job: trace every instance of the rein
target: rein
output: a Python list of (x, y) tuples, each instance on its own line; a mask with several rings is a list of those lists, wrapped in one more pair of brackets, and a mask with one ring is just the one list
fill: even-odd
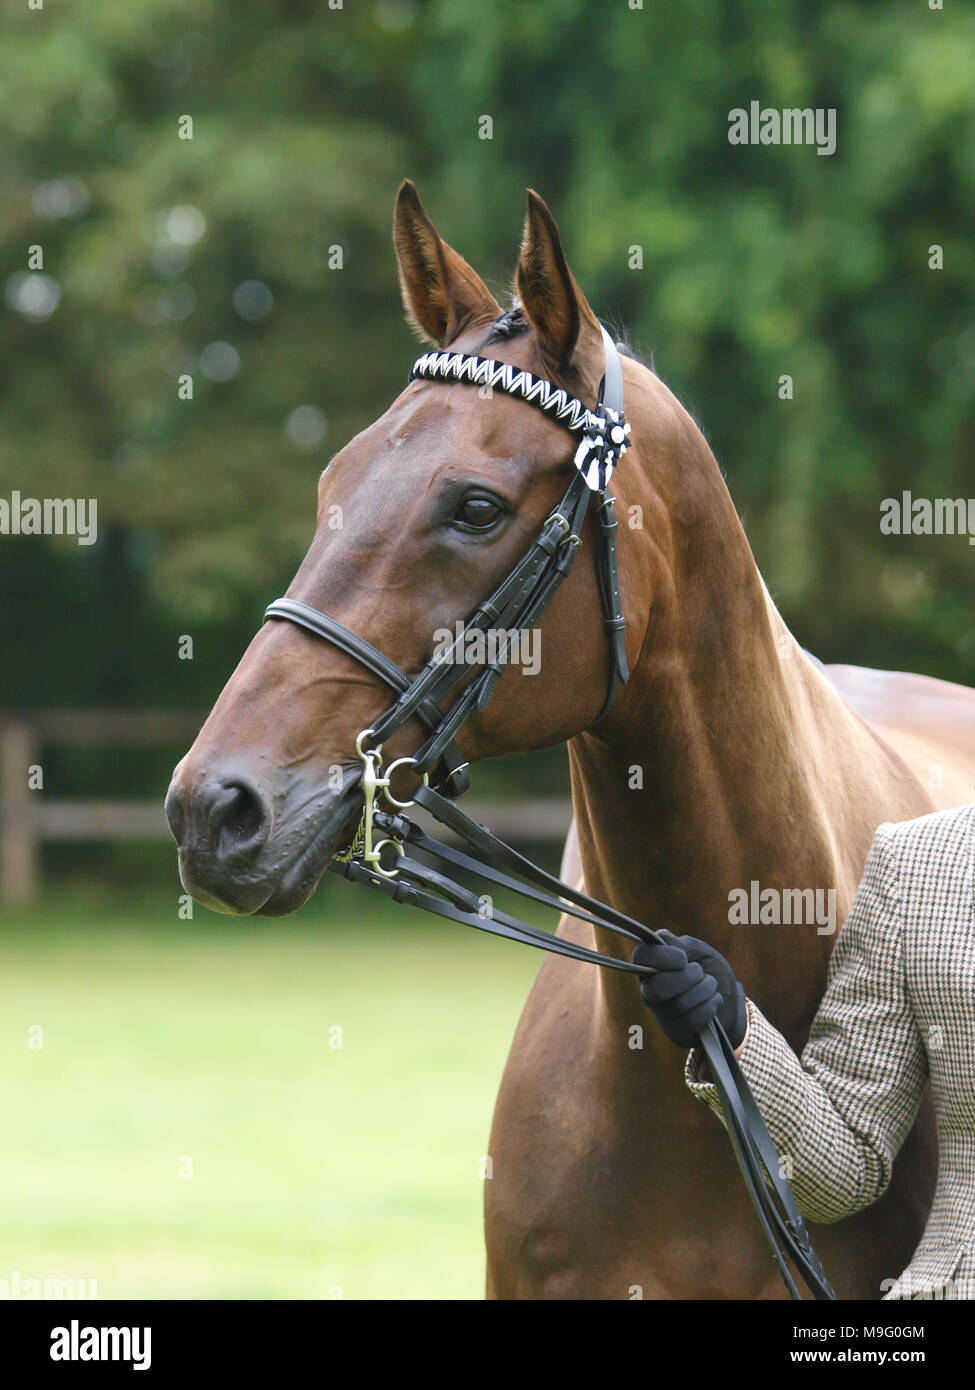
[[(573, 959), (641, 976), (651, 969), (566, 940), (503, 911), (450, 876), (449, 870), (470, 875), (633, 942), (660, 942), (657, 932), (547, 873), (465, 814), (455, 801), (469, 786), (469, 776), (454, 739), (466, 721), (487, 706), (514, 639), (535, 622), (571, 568), (591, 498), (597, 496), (597, 574), (610, 655), (607, 692), (598, 720), (607, 713), (628, 676), (618, 572), (614, 502), (608, 487), (613, 470), (627, 449), (630, 430), (624, 419), (622, 371), (615, 342), (602, 328), (606, 362), (595, 412), (548, 381), (508, 364), (462, 353), (430, 352), (417, 359), (408, 379), (463, 382), (503, 392), (532, 404), (581, 437), (574, 460), (576, 470), (564, 496), (520, 561), (466, 624), (450, 648), (435, 655), (414, 679), (366, 640), (321, 611), (286, 597), (269, 604), (264, 618), (289, 621), (334, 644), (368, 668), (397, 693), (393, 705), (356, 739), (356, 753), (362, 762), (363, 815), (349, 848), (332, 858), (329, 869), (403, 903), (479, 930)], [(707, 1060), (737, 1162), (773, 1259), (792, 1299), (802, 1297), (785, 1257), (789, 1257), (816, 1300), (835, 1298), (787, 1182), (780, 1174), (779, 1157), (722, 1026), (716, 1018), (699, 1034), (698, 1042)], [(461, 658), (469, 634), (504, 629), (505, 644), (468, 682), (445, 714), (440, 703), (469, 675), (470, 666)], [(412, 757), (398, 758), (383, 771), (382, 743), (414, 716), (427, 730), (427, 739)], [(404, 813), (416, 804), (467, 846), (463, 852), (430, 837)], [(421, 778), (411, 800), (397, 800), (390, 790), (392, 773), (407, 765)], [(412, 856), (418, 850), (447, 868), (445, 873)], [(439, 764), (439, 789), (429, 783)]]

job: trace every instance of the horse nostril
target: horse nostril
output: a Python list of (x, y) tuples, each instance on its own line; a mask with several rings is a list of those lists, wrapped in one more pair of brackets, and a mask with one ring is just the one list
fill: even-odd
[(244, 852), (254, 853), (265, 843), (269, 830), (269, 818), (262, 802), (252, 789), (240, 782), (229, 781), (219, 785), (213, 796), (208, 815), (211, 844), (221, 858)]
[(173, 836), (178, 844), (183, 843), (186, 827), (186, 814), (180, 790), (175, 775), (165, 799), (164, 809)]

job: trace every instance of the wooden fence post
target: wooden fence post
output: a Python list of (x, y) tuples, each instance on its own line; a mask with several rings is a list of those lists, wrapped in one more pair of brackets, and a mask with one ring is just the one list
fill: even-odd
[(38, 746), (33, 730), (25, 723), (10, 721), (0, 726), (0, 886), (4, 900), (25, 901), (34, 897), (37, 891), (39, 846), (33, 794), (28, 787), (28, 768), (37, 761)]

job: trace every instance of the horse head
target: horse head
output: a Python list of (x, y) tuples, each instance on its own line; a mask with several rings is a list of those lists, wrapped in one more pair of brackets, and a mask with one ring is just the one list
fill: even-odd
[[(525, 553), (572, 477), (576, 442), (563, 426), (520, 399), (467, 384), (414, 379), (383, 414), (332, 458), (319, 480), (316, 531), (286, 596), (331, 616), (411, 674), (421, 670), (442, 638), (477, 608)], [(354, 832), (362, 804), (356, 740), (390, 704), (390, 689), (354, 657), (287, 622), (271, 621), (258, 630), (188, 753), (176, 768), (165, 806), (179, 850), (182, 883), (198, 901), (221, 911), (281, 915), (308, 899), (332, 857)], [(605, 366), (602, 330), (568, 267), (556, 224), (541, 198), (530, 192), (512, 307), (504, 312), (479, 276), (438, 234), (410, 182), (397, 195), (393, 230), (406, 315), (419, 335), (435, 348), (481, 355), (533, 372), (592, 406)], [(595, 566), (592, 517), (583, 526), (579, 556), (537, 625), (538, 658), (507, 665), (488, 706), (465, 724), (456, 741), (466, 761), (560, 743), (593, 725), (606, 696), (607, 650)], [(413, 717), (386, 744), (387, 758), (410, 754), (423, 742), (424, 728)], [(627, 644), (634, 649), (643, 633), (631, 629)]]

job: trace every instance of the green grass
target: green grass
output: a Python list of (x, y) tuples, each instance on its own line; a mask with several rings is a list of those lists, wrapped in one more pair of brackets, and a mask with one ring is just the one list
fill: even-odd
[[(537, 953), (380, 903), (343, 882), (331, 885), (295, 919), (256, 921), (221, 918), (196, 907), (194, 922), (177, 921), (176, 902), (128, 905), (56, 900), (0, 918), (0, 1047), (2, 1054), (0, 1149), (0, 1276), (96, 1278), (99, 1298), (328, 1298), (478, 1298), (483, 1290), (480, 1158), (486, 1151), (494, 1095), (522, 1003), (541, 958)], [(43, 1027), (43, 1048), (27, 1046), (33, 1025)], [(182, 1156), (192, 1159), (192, 1178), (178, 1176)]]

